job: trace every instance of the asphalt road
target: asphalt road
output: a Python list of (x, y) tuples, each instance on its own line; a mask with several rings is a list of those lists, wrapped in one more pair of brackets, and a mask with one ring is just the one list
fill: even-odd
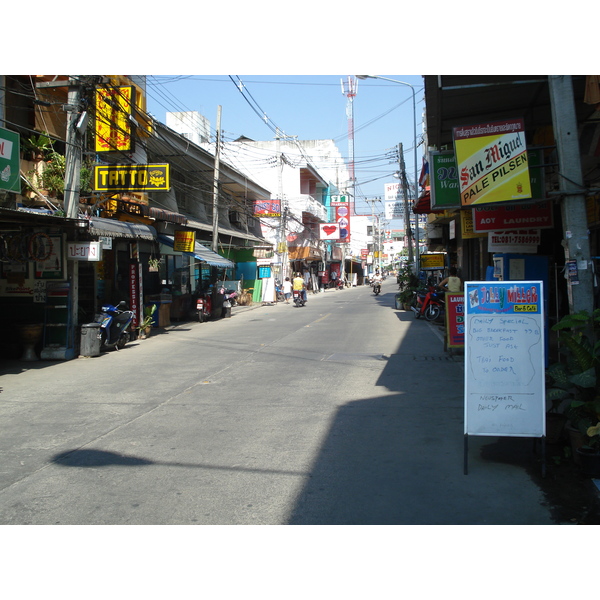
[(486, 459), (484, 450), (496, 440), (477, 437), (470, 442), (468, 475), (463, 474), (463, 363), (445, 352), (438, 328), (394, 308), (395, 281), (387, 279), (378, 298), (367, 286), (312, 295), (304, 308), (284, 304), (234, 310), (232, 318), (206, 323), (184, 323), (118, 351), (66, 362), (0, 363), (0, 454), (0, 524), (209, 524), (213, 525), (260, 524), (549, 524), (553, 522), (541, 491), (521, 467)]

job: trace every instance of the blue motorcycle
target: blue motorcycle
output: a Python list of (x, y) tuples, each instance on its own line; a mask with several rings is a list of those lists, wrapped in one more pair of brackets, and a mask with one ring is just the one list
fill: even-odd
[(126, 310), (127, 306), (125, 302), (121, 301), (117, 306), (109, 305), (102, 306), (102, 313), (96, 321), (101, 323), (100, 330), (101, 348), (106, 350), (111, 349), (122, 349), (130, 339), (130, 326), (133, 320), (134, 316), (133, 312)]

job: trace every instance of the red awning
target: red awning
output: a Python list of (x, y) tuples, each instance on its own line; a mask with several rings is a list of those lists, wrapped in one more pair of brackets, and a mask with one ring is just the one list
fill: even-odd
[(431, 200), (430, 189), (428, 186), (425, 191), (421, 195), (418, 200), (413, 206), (413, 214), (428, 214), (432, 213), (439, 214), (444, 212), (444, 210), (432, 210), (431, 205)]

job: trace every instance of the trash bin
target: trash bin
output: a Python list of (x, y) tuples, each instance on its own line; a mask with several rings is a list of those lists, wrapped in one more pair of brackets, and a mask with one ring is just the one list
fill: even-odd
[(404, 307), (403, 306), (401, 299), (401, 295), (400, 294), (396, 294), (395, 297), (395, 308), (396, 310), (400, 310)]
[(101, 339), (100, 332), (101, 323), (89, 323), (81, 325), (80, 351), (80, 355), (87, 357), (100, 356)]

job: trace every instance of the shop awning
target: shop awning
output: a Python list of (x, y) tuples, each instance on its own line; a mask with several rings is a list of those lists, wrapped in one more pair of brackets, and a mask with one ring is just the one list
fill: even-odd
[[(192, 253), (185, 252), (184, 254), (191, 256), (210, 265), (225, 268), (232, 268), (235, 266), (233, 262), (221, 256), (197, 242), (195, 242), (194, 252)], [(158, 241), (172, 248), (174, 247), (174, 237), (169, 235), (159, 234), (158, 237)]]
[(444, 212), (444, 210), (435, 210), (431, 208), (431, 197), (429, 187), (421, 195), (418, 200), (413, 206), (413, 214), (430, 214), (432, 213), (439, 214)]
[(89, 232), (93, 235), (111, 237), (119, 237), (140, 239), (153, 240), (157, 238), (157, 233), (154, 227), (146, 225), (97, 217), (92, 217), (89, 222)]
[(149, 207), (149, 216), (152, 218), (157, 219), (168, 222), (184, 225), (187, 223), (187, 217), (182, 214), (162, 209), (155, 207)]

